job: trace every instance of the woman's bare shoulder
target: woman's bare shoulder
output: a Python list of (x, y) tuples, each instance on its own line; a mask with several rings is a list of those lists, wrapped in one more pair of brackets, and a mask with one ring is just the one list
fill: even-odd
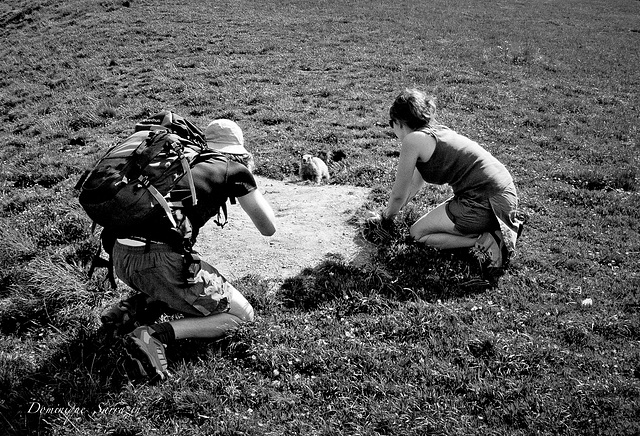
[(407, 134), (404, 139), (404, 142), (408, 142), (416, 144), (423, 144), (426, 142), (431, 142), (435, 143), (435, 137), (431, 134), (427, 132), (419, 130), (417, 130)]
[(416, 149), (420, 161), (427, 161), (431, 157), (436, 146), (436, 140), (434, 136), (422, 131), (415, 131), (406, 135), (403, 141), (403, 146)]

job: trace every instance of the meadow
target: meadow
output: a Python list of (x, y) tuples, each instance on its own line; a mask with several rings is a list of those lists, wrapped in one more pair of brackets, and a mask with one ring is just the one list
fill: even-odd
[[(640, 432), (640, 216), (638, 127), (640, 123), (640, 2), (636, 0), (449, 0), (384, 2), (380, 0), (239, 0), (162, 2), (154, 0), (4, 0), (0, 10), (0, 435), (636, 435)], [(257, 320), (220, 342), (185, 341), (167, 349), (173, 377), (162, 384), (129, 383), (118, 340), (100, 329), (99, 311), (126, 295), (126, 289), (110, 290), (101, 272), (88, 279), (87, 269), (98, 240), (76, 199), (75, 182), (109, 145), (128, 136), (139, 118), (168, 108), (203, 126), (212, 118), (229, 117), (242, 125), (260, 175), (278, 179), (294, 176), (302, 152), (330, 157), (334, 183), (372, 188), (366, 208), (381, 209), (390, 190), (400, 146), (387, 126), (389, 104), (404, 87), (418, 87), (436, 96), (440, 121), (480, 142), (510, 169), (518, 188), (526, 228), (511, 266), (490, 288), (463, 286), (478, 270), (465, 253), (438, 251), (406, 243), (407, 225), (451, 194), (448, 188), (428, 186), (402, 214), (398, 233), (378, 248), (374, 262), (363, 268), (334, 255), (287, 280), (249, 275), (236, 283), (256, 308)], [(354, 211), (353, 224), (358, 226), (365, 209)]]

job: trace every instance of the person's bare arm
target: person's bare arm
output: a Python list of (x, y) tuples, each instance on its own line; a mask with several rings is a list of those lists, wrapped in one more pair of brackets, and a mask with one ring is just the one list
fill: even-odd
[(272, 236), (276, 231), (276, 222), (275, 215), (270, 205), (258, 189), (256, 189), (248, 194), (238, 198), (237, 200), (242, 208), (248, 215), (261, 234), (265, 236)]
[(425, 182), (418, 170), (414, 169), (413, 177), (409, 191), (409, 194), (405, 203), (403, 207), (416, 196), (417, 192), (424, 186)]

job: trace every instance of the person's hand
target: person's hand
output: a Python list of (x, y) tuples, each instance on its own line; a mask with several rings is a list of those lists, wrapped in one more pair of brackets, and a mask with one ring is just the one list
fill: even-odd
[(390, 232), (395, 230), (395, 223), (393, 218), (384, 218), (383, 214), (371, 211), (368, 211), (367, 214), (366, 221), (376, 225), (380, 226), (384, 229)]
[(374, 243), (382, 243), (390, 241), (395, 231), (395, 224), (393, 218), (386, 218), (381, 214), (369, 210), (365, 216), (365, 220), (363, 224), (362, 233), (364, 239)]
[(368, 210), (365, 214), (365, 220), (380, 218), (383, 216), (379, 213), (374, 211)]

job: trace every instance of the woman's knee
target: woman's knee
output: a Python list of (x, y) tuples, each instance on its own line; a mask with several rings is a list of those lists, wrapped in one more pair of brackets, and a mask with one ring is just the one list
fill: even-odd
[(410, 234), (415, 240), (420, 240), (426, 236), (439, 233), (456, 233), (454, 224), (448, 216), (446, 210), (446, 203), (443, 203), (420, 218), (410, 227)]
[(423, 231), (425, 230), (424, 229), (420, 229), (416, 224), (418, 223), (415, 223), (410, 227), (409, 232), (410, 236), (416, 241), (427, 235), (427, 233)]
[(444, 231), (428, 219), (421, 219), (417, 221), (410, 227), (409, 232), (410, 235), (414, 240), (424, 242), (424, 239), (429, 237), (430, 235), (443, 232)]
[(441, 233), (435, 234), (430, 234), (426, 235), (419, 239), (417, 241), (427, 246), (437, 249), (442, 249), (447, 247), (449, 239), (456, 236), (444, 233)]

